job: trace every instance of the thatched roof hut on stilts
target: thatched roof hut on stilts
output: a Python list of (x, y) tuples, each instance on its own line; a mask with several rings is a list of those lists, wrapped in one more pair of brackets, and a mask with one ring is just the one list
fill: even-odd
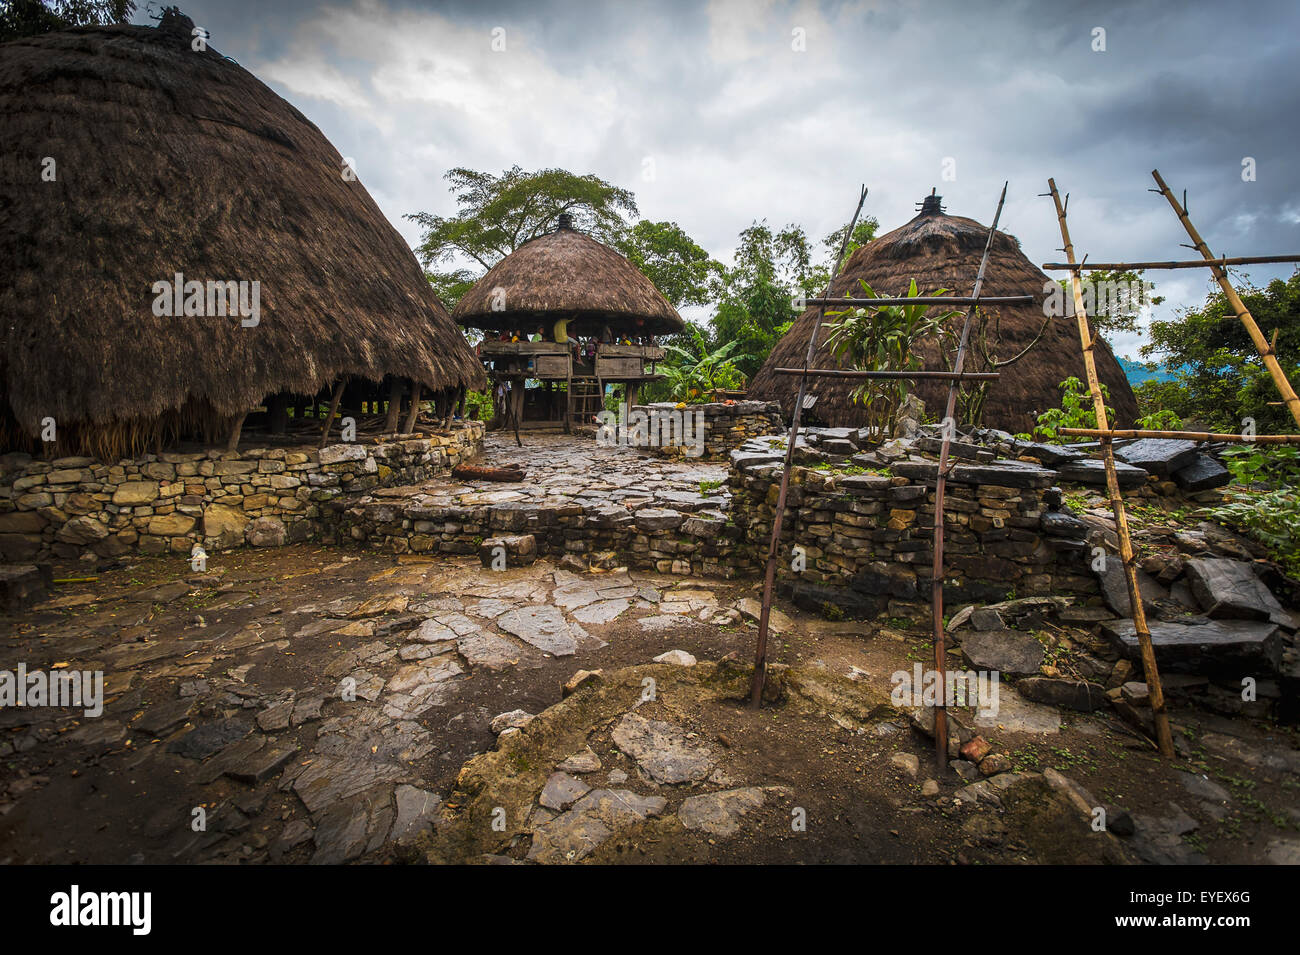
[[(983, 351), (1002, 362), (1030, 348), (1024, 358), (997, 370), (1002, 377), (989, 385), (980, 424), (1016, 433), (1032, 431), (1037, 414), (1061, 405), (1061, 381), (1082, 374), (1082, 353), (1073, 316), (1049, 319), (1043, 306), (1053, 282), (1027, 259), (1014, 237), (998, 231), (994, 239), (982, 292), (986, 296), (1034, 295), (1034, 304), (984, 307), (986, 340), (973, 344), (967, 371), (986, 371)], [(945, 214), (938, 195), (925, 197), (918, 215), (904, 225), (858, 248), (845, 264), (831, 291), (835, 297), (862, 297), (861, 279), (880, 296), (905, 296), (913, 278), (921, 295), (947, 288), (952, 295), (969, 295), (988, 235), (988, 227), (968, 218)], [(802, 367), (818, 312), (809, 307), (779, 341), (747, 391), (750, 399), (779, 401), (787, 417), (793, 412), (796, 379), (774, 373), (777, 367)], [(809, 378), (808, 387), (814, 420), (834, 427), (857, 427), (864, 424), (862, 406), (854, 403), (851, 394), (859, 382), (849, 379)], [(1137, 403), (1125, 374), (1104, 341), (1095, 350), (1098, 372), (1123, 428), (1137, 418)], [(931, 414), (942, 414), (949, 383), (942, 381), (918, 381), (913, 389)], [(948, 371), (937, 343), (931, 339), (917, 347), (926, 370)], [(828, 330), (824, 326), (812, 367), (841, 368), (826, 345)], [(956, 318), (954, 332), (960, 331), (961, 316)]]
[[(273, 432), (286, 429), (291, 405), (316, 407), (332, 398), (336, 407), (366, 400), (377, 415), (381, 402), (408, 393), (443, 398), (486, 383), (481, 366), (433, 292), (414, 255), (319, 128), (250, 73), (209, 47), (196, 49), (190, 19), (168, 9), (157, 28), (131, 26), (84, 27), (0, 44), (0, 264), (0, 447), (118, 458), (193, 438), (215, 445), (236, 440), (246, 419)], [(294, 418), (304, 440), (320, 435), (323, 420)], [(400, 423), (393, 403), (384, 424), (414, 426), (412, 408)], [(58, 442), (41, 442), (52, 421)]]
[[(602, 409), (605, 385), (622, 383), (627, 404), (635, 404), (640, 384), (660, 378), (654, 364), (664, 357), (654, 338), (684, 331), (683, 320), (650, 280), (622, 255), (574, 228), (568, 214), (560, 214), (557, 229), (524, 243), (499, 262), (458, 301), (452, 316), (461, 325), (486, 332), (479, 351), (508, 407), (498, 410), (498, 423), (523, 427), (570, 426), (587, 422)], [(541, 380), (543, 388), (524, 390), (526, 380)]]

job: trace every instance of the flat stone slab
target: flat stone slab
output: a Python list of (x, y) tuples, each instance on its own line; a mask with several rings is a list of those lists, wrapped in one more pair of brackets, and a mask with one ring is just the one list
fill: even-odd
[(551, 810), (562, 811), (592, 790), (587, 784), (563, 771), (557, 771), (548, 778), (538, 799), (540, 805)]
[(559, 608), (551, 605), (540, 605), (520, 608), (506, 612), (497, 618), (496, 622), (498, 627), (542, 651), (558, 657), (573, 655), (577, 649), (577, 639)]
[[(1127, 578), (1122, 559), (1117, 555), (1108, 554), (1102, 564), (1102, 570), (1096, 572), (1103, 599), (1107, 605), (1117, 616), (1126, 617), (1131, 616), (1131, 602), (1128, 590)], [(1169, 591), (1147, 573), (1139, 568), (1137, 572), (1138, 585), (1144, 608), (1150, 615), (1155, 609), (1155, 601), (1169, 598)]]
[[(1188, 618), (1198, 623), (1147, 620), (1158, 664), (1162, 669), (1167, 665), (1185, 672), (1201, 673), (1220, 670), (1237, 677), (1259, 672), (1260, 667), (1276, 672), (1281, 666), (1281, 637), (1279, 628), (1269, 621), (1213, 620), (1206, 618)], [(1140, 652), (1133, 622), (1129, 619), (1102, 623), (1102, 631), (1122, 655), (1131, 660), (1140, 660)]]
[[(1063, 463), (1056, 471), (1060, 482), (1083, 484), (1093, 486), (1106, 486), (1107, 480), (1104, 460), (1096, 459), (1081, 459)], [(1144, 485), (1149, 477), (1147, 470), (1116, 460), (1115, 464), (1118, 483), (1121, 489), (1134, 489)]]
[(974, 725), (979, 729), (1040, 734), (1054, 734), (1060, 732), (1061, 720), (1059, 709), (1025, 700), (1009, 688), (1003, 687), (1000, 691), (996, 713), (975, 716)]
[(167, 751), (189, 758), (201, 760), (213, 755), (231, 743), (244, 738), (252, 731), (252, 723), (247, 720), (233, 717), (202, 724), (168, 745)]
[(1009, 630), (974, 631), (964, 638), (961, 645), (962, 655), (968, 666), (976, 670), (993, 671), (1008, 674), (1037, 674), (1044, 656), (1044, 646), (1030, 634)]
[(716, 761), (708, 748), (687, 739), (685, 729), (674, 724), (645, 718), (636, 713), (627, 713), (614, 730), (613, 740), (620, 750), (636, 761), (640, 769), (658, 784), (671, 784), (699, 781), (708, 776)]
[(626, 611), (631, 605), (628, 599), (615, 599), (613, 600), (601, 600), (576, 610), (572, 614), (573, 619), (585, 624), (591, 624), (596, 625), (609, 623)]
[(1295, 629), (1293, 616), (1285, 610), (1256, 574), (1250, 564), (1225, 558), (1196, 558), (1187, 561), (1185, 569), (1193, 593), (1208, 617), (1216, 619), (1266, 620)]
[(1039, 677), (1028, 677), (1015, 683), (1016, 690), (1027, 699), (1036, 702), (1086, 712), (1109, 707), (1109, 700), (1103, 686), (1085, 681)]
[(586, 794), (566, 812), (535, 829), (528, 860), (545, 864), (555, 864), (579, 861), (589, 855), (619, 829), (661, 814), (667, 803), (666, 798), (654, 796), (647, 797), (628, 790), (597, 789)]
[(395, 789), (396, 817), (388, 837), (389, 841), (399, 844), (406, 844), (413, 841), (423, 831), (429, 828), (437, 818), (442, 805), (442, 800), (438, 795), (404, 783)]
[(508, 639), (486, 632), (482, 632), (460, 639), (456, 645), (459, 652), (471, 666), (482, 666), (492, 670), (502, 669), (517, 664), (521, 657), (521, 648)]
[(1232, 480), (1232, 474), (1223, 464), (1208, 454), (1198, 453), (1193, 461), (1172, 474), (1175, 481), (1184, 491), (1195, 492), (1209, 490), (1228, 485)]
[(1161, 477), (1168, 477), (1195, 460), (1199, 452), (1199, 445), (1194, 441), (1183, 439), (1144, 438), (1115, 451), (1116, 458)]
[(686, 798), (678, 809), (678, 817), (685, 829), (703, 831), (719, 837), (728, 837), (739, 831), (742, 817), (749, 812), (759, 808), (765, 803), (764, 791), (756, 786), (738, 789), (718, 792)]
[[(949, 482), (977, 485), (989, 485), (1025, 489), (1035, 489), (1051, 487), (1057, 482), (1057, 472), (1025, 462), (1002, 460), (987, 464), (957, 464), (948, 475)], [(933, 482), (937, 479), (938, 463), (931, 461), (900, 461), (890, 467), (894, 473), (915, 481)]]

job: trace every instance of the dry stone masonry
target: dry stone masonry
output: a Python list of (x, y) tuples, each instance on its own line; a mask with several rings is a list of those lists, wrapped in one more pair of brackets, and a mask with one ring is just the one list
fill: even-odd
[(79, 456), (40, 462), (23, 453), (0, 456), (0, 562), (20, 562), (143, 554), (189, 553), (196, 543), (211, 551), (243, 545), (272, 546), (324, 536), (330, 528), (328, 504), (339, 496), (392, 484), (409, 484), (434, 478), (479, 451), (486, 426), (471, 420), (444, 434), (393, 440), (376, 444), (338, 444), (323, 448), (265, 448), (240, 451), (170, 452), (110, 464)]

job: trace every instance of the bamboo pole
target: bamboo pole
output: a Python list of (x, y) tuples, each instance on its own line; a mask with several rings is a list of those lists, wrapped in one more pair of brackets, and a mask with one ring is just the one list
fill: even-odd
[(950, 447), (956, 425), (955, 417), (960, 378), (962, 374), (973, 320), (983, 283), (991, 249), (1005, 201), (1007, 186), (1005, 182), (988, 234), (959, 340), (948, 391), (936, 479), (933, 534), (931, 595), (934, 667), (938, 677), (938, 697), (935, 707), (934, 731), (937, 773), (941, 774), (947, 769), (948, 741), (946, 655), (946, 633), (943, 619), (944, 537), (944, 508)]
[(332, 395), (330, 405), (322, 432), (319, 448), (324, 448), (328, 440), (329, 434), (341, 400), (347, 378), (343, 375), (336, 384)]
[(863, 371), (839, 369), (818, 369), (776, 368), (773, 373), (784, 375), (806, 375), (810, 377), (829, 377), (853, 379), (899, 379), (967, 381), (995, 381), (1001, 376), (997, 373), (981, 372), (958, 373), (935, 371)]
[[(787, 445), (766, 564), (751, 686), (751, 707), (760, 708), (764, 688), (771, 603), (786, 501), (807, 382), (807, 376), (800, 378)], [(855, 227), (868, 192), (866, 185), (861, 188), (859, 202), (844, 237), (826, 288), (828, 297), (844, 260), (848, 241)], [(824, 305), (819, 308), (808, 346), (804, 366), (809, 367), (816, 353), (817, 341), (825, 311)]]
[[(1131, 605), (1131, 611), (1146, 678), (1159, 751), (1167, 760), (1175, 757), (1163, 691), (1137, 577), (1136, 563), (1124, 503), (1119, 488), (1112, 441), (1104, 436), (1101, 441), (1110, 501), (1115, 521)], [(1099, 429), (1109, 431), (1105, 405), (1097, 372), (1094, 354), (1096, 340), (1091, 331), (1084, 306), (1079, 272), (1071, 272), (1070, 279), (1085, 368)], [(1075, 263), (1074, 249), (1069, 235), (1065, 209), (1053, 178), (1047, 183), (1056, 209), (1065, 252), (1068, 262)]]
[(1159, 186), (1159, 190), (1169, 202), (1192, 241), (1209, 266), (1216, 281), (1239, 319), (1245, 327), (1296, 423), (1300, 426), (1300, 400), (1277, 360), (1273, 345), (1266, 339), (1249, 311), (1229, 281), (1225, 269), (1216, 263), (1210, 250), (1191, 222), (1186, 207), (1179, 202), (1156, 169), (1151, 174)]
[(1119, 439), (1154, 438), (1161, 439), (1180, 439), (1207, 442), (1225, 442), (1256, 444), (1300, 444), (1300, 434), (1260, 435), (1249, 436), (1238, 434), (1178, 431), (1164, 431), (1140, 429), (1115, 429), (1109, 430), (1078, 428), (1062, 428), (1058, 431), (1062, 435)]
[(1204, 268), (1214, 265), (1222, 267), (1256, 264), (1293, 263), (1300, 262), (1300, 255), (1222, 257), (1210, 260), (1183, 260), (1177, 261), (1094, 263), (1045, 263), (1040, 267), (1045, 271), (1117, 271), (1170, 270)]
[(845, 297), (824, 297), (805, 300), (805, 306), (845, 306), (875, 308), (894, 306), (907, 306), (923, 303), (928, 305), (969, 306), (977, 304), (988, 305), (1012, 305), (1033, 304), (1035, 298), (1031, 295), (1005, 296), (995, 296), (978, 298), (963, 296), (923, 296), (912, 296), (869, 298)]

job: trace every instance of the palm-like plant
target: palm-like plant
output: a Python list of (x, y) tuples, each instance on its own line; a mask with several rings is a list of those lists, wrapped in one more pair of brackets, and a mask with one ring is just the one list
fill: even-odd
[(689, 330), (691, 334), (690, 348), (667, 343), (662, 346), (675, 359), (663, 367), (666, 385), (673, 399), (688, 402), (704, 400), (710, 390), (735, 383), (740, 376), (735, 364), (736, 359), (729, 356), (740, 342), (734, 340), (712, 350), (708, 343), (693, 325)]
[[(907, 297), (920, 299), (915, 305), (856, 308), (826, 314), (837, 319), (829, 324), (830, 331), (827, 343), (837, 361), (846, 362), (857, 371), (907, 371), (920, 369), (923, 361), (913, 348), (921, 339), (941, 332), (946, 322), (960, 313), (951, 310), (929, 315), (934, 306), (925, 304), (914, 280), (910, 284)], [(898, 408), (911, 389), (911, 383), (905, 379), (866, 379), (852, 391), (853, 400), (865, 406), (866, 424), (877, 436), (885, 437), (891, 434)], [(866, 298), (881, 297), (864, 281), (859, 281)], [(948, 294), (945, 288), (929, 294), (936, 297)]]

